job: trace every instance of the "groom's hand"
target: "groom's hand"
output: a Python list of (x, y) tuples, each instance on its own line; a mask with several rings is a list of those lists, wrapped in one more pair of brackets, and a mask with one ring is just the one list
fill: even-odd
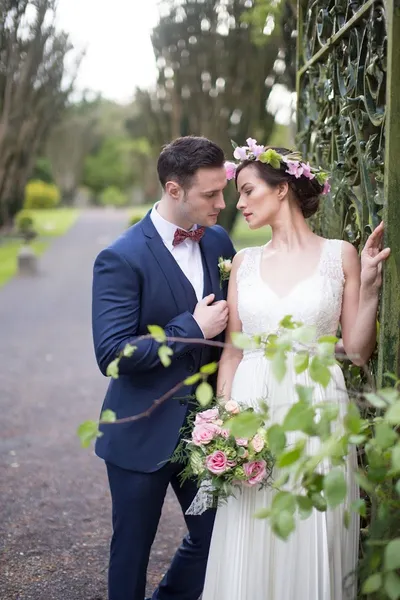
[(228, 307), (227, 302), (223, 300), (213, 303), (216, 295), (212, 294), (202, 299), (196, 306), (193, 316), (204, 334), (205, 339), (212, 339), (224, 331), (227, 325), (228, 317)]

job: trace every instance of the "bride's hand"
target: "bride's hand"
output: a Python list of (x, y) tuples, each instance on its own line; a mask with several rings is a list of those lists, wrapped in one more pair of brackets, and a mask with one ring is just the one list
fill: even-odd
[(382, 268), (383, 262), (390, 256), (390, 248), (384, 248), (382, 251), (382, 246), (384, 230), (384, 224), (382, 221), (370, 235), (367, 240), (361, 254), (361, 286), (371, 291), (377, 292), (382, 284)]

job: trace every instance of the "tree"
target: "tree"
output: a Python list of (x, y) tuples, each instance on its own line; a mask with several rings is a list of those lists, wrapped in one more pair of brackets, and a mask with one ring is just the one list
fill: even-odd
[[(242, 20), (250, 3), (245, 0), (206, 0), (200, 3), (189, 0), (165, 0), (162, 5), (160, 22), (153, 32), (152, 40), (158, 68), (158, 80), (156, 93), (139, 92), (136, 99), (140, 109), (140, 117), (133, 118), (130, 123), (131, 130), (142, 127), (145, 131), (156, 154), (164, 144), (181, 135), (194, 134), (209, 137), (221, 145), (229, 157), (232, 153), (231, 138), (241, 143), (248, 137), (254, 137), (265, 143), (271, 134), (274, 122), (273, 116), (266, 111), (266, 104), (271, 89), (267, 77), (272, 73), (281, 38), (273, 30), (267, 37), (267, 47), (260, 48), (252, 39), (252, 26)], [(236, 211), (233, 193), (228, 192), (228, 207), (221, 215), (225, 227), (230, 230), (236, 217)]]
[(72, 88), (73, 80), (65, 81), (65, 59), (72, 49), (66, 34), (57, 31), (54, 24), (55, 18), (55, 0), (3, 0), (0, 4), (0, 225), (6, 223), (23, 206), (24, 188), (35, 163), (38, 153), (51, 127), (60, 114)]

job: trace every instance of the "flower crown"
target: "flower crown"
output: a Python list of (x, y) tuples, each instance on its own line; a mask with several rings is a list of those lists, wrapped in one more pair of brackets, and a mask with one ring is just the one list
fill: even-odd
[(275, 150), (258, 144), (256, 140), (252, 138), (246, 140), (247, 146), (238, 147), (233, 141), (234, 151), (233, 157), (241, 162), (237, 163), (226, 161), (225, 164), (226, 175), (228, 180), (235, 178), (237, 168), (242, 161), (249, 160), (259, 161), (277, 169), (281, 168), (282, 164), (286, 165), (286, 172), (297, 179), (303, 176), (311, 180), (315, 178), (320, 185), (323, 186), (322, 194), (328, 194), (331, 188), (328, 179), (328, 173), (318, 168), (311, 167), (308, 162), (303, 162), (301, 156), (298, 152), (291, 152), (284, 155), (279, 153)]

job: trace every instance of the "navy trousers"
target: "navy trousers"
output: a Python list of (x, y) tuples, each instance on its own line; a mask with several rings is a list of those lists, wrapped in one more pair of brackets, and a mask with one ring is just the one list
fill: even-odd
[(197, 492), (197, 487), (191, 480), (181, 484), (178, 476), (183, 466), (176, 463), (169, 463), (154, 473), (142, 473), (126, 470), (106, 462), (112, 501), (113, 534), (111, 544), (109, 572), (109, 600), (144, 600), (146, 584), (146, 575), (151, 547), (155, 537), (168, 485), (171, 484), (183, 512), (188, 531), (174, 557), (170, 567), (153, 595), (151, 600), (198, 600), (203, 588), (209, 548), (216, 510), (208, 510), (200, 516), (186, 516), (186, 512)]

